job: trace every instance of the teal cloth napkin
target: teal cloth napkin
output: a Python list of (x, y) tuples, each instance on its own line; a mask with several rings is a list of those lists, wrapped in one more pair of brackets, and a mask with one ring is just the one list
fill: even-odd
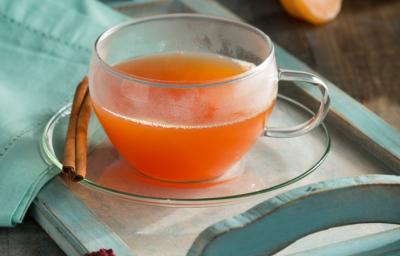
[(39, 145), (40, 137), (46, 122), (58, 109), (72, 98), (75, 87), (88, 71), (92, 45), (99, 34), (109, 27), (126, 20), (126, 17), (93, 0), (0, 0), (0, 174), (0, 226), (12, 226), (21, 222), (30, 204), (43, 185), (57, 174), (57, 171), (50, 167), (42, 160)]

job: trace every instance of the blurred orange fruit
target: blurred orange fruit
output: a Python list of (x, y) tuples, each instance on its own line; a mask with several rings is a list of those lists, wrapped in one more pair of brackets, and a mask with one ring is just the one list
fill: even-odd
[(281, 4), (288, 13), (294, 17), (302, 19), (312, 23), (316, 25), (322, 24), (332, 20), (337, 16), (341, 8), (342, 0), (280, 0)]

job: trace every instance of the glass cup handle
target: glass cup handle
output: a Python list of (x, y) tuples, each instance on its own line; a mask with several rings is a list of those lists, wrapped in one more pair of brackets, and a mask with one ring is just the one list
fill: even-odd
[(278, 127), (266, 127), (264, 131), (264, 136), (283, 138), (288, 137), (294, 137), (302, 135), (309, 132), (320, 124), (323, 120), (329, 111), (330, 99), (328, 94), (328, 90), (327, 86), (323, 80), (317, 76), (313, 74), (307, 72), (297, 71), (292, 70), (280, 69), (278, 73), (278, 77), (279, 81), (305, 82), (318, 88), (322, 92), (322, 97), (318, 111), (312, 118), (305, 122), (301, 124), (297, 125), (293, 127), (282, 128)]

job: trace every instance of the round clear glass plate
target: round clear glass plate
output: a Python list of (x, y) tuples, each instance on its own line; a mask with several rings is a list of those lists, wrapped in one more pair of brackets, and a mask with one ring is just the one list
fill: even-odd
[[(323, 124), (306, 135), (293, 138), (282, 138), (260, 137), (253, 147), (240, 162), (241, 175), (233, 171), (213, 181), (194, 183), (172, 183), (160, 181), (144, 176), (126, 163), (110, 142), (97, 120), (96, 116), (92, 115), (88, 131), (88, 158), (87, 177), (79, 183), (90, 188), (113, 194), (137, 202), (149, 204), (168, 206), (212, 206), (236, 202), (253, 197), (257, 197), (287, 186), (304, 178), (316, 170), (326, 158), (330, 148), (330, 137), (326, 128)], [(61, 169), (61, 161), (63, 153), (64, 141), (67, 128), (71, 105), (69, 104), (62, 108), (50, 119), (45, 128), (42, 138), (42, 151), (47, 161)], [(276, 106), (269, 120), (269, 126), (292, 126), (306, 121), (313, 113), (303, 105), (289, 98), (279, 95)]]

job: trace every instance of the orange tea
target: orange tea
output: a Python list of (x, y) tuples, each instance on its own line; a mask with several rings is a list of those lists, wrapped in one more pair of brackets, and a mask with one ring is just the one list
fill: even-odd
[[(133, 166), (142, 173), (158, 179), (179, 182), (199, 181), (212, 179), (222, 175), (247, 152), (264, 129), (266, 119), (272, 110), (272, 104), (256, 112), (226, 111), (221, 111), (220, 106), (221, 101), (227, 106), (235, 106), (235, 94), (234, 87), (227, 85), (215, 88), (213, 92), (200, 88), (195, 88), (188, 90), (180, 89), (196, 84), (216, 82), (239, 75), (253, 67), (247, 63), (214, 55), (182, 53), (177, 52), (137, 58), (115, 65), (114, 69), (133, 78), (148, 81), (151, 85), (138, 87), (120, 85), (120, 90), (106, 91), (102, 96), (105, 102), (113, 102), (117, 109), (111, 110), (100, 104), (94, 99), (94, 106), (96, 114), (110, 139), (122, 156)], [(123, 103), (126, 97), (134, 97), (138, 95), (151, 102), (152, 107), (141, 107), (140, 103), (128, 105)], [(155, 81), (167, 84), (172, 84), (176, 87), (168, 90), (152, 85)], [(174, 105), (179, 103), (179, 114), (173, 114), (167, 109)]]

